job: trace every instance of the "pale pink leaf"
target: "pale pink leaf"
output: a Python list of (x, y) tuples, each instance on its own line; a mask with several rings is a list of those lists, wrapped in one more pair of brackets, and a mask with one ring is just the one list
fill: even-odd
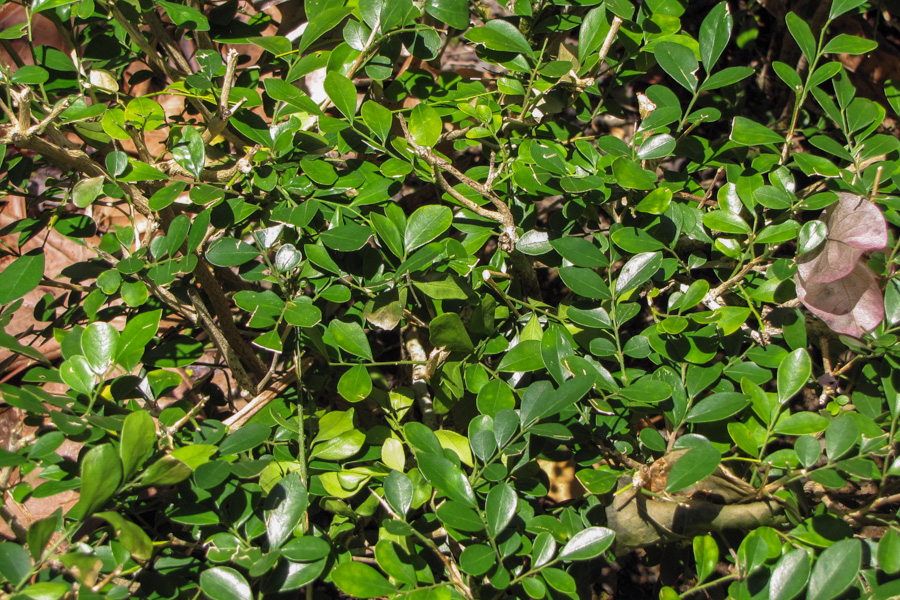
[(798, 273), (807, 286), (837, 281), (849, 274), (866, 251), (884, 248), (887, 244), (887, 229), (886, 222), (879, 208), (871, 202), (855, 195), (843, 192), (838, 194), (838, 202), (827, 210), (821, 219), (826, 223), (828, 231), (826, 242), (813, 251), (797, 257)]
[(833, 282), (814, 284), (807, 283), (800, 277), (796, 278), (797, 297), (809, 311), (820, 318), (836, 333), (857, 337), (876, 328), (884, 318), (884, 301), (875, 275), (863, 262), (857, 262), (853, 269), (845, 277)]

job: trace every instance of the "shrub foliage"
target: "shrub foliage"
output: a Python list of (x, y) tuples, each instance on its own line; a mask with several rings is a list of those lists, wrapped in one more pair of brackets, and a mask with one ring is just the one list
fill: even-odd
[[(8, 352), (1, 398), (25, 420), (0, 454), (2, 591), (13, 598), (262, 598), (284, 593), (367, 598), (588, 598), (611, 588), (602, 568), (636, 563), (681, 565), (652, 592), (666, 600), (701, 592), (743, 599), (890, 598), (900, 593), (897, 426), (900, 416), (898, 251), (900, 142), (885, 124), (900, 107), (900, 94), (891, 82), (859, 93), (847, 66), (877, 50), (876, 42), (843, 31), (881, 21), (885, 7), (861, 0), (837, 0), (811, 15), (769, 13), (759, 4), (668, 0), (517, 0), (505, 6), (466, 0), (294, 0), (267, 7), (242, 0), (25, 0), (23, 22), (0, 32), (12, 62), (2, 67), (2, 185), (26, 209), (5, 226), (0, 345)], [(576, 492), (561, 498), (538, 461), (573, 465)], [(52, 269), (45, 255), (49, 239), (84, 248), (86, 259)], [(28, 502), (75, 490), (78, 502), (29, 519)], [(37, 45), (37, 27), (55, 28), (61, 44)], [(779, 62), (764, 57), (769, 42), (785, 49)]]

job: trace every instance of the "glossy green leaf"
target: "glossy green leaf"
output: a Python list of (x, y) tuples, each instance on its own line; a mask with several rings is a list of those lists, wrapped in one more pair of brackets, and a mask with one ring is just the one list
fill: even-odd
[(189, 6), (165, 0), (156, 0), (156, 3), (161, 7), (177, 26), (200, 31), (208, 31), (210, 27), (209, 21), (201, 12)]
[(856, 539), (845, 539), (835, 543), (824, 550), (815, 563), (809, 582), (809, 588), (806, 596), (808, 600), (830, 600), (837, 597), (855, 581), (861, 567), (862, 553), (860, 541)]
[(890, 574), (894, 574), (900, 571), (900, 535), (895, 528), (889, 528), (884, 534), (878, 545), (876, 554), (879, 567), (884, 572)]
[(401, 518), (405, 517), (411, 506), (414, 492), (413, 485), (408, 476), (398, 471), (391, 471), (385, 480), (384, 485), (384, 489), (385, 499), (392, 508)]
[(769, 594), (770, 600), (791, 600), (799, 595), (807, 585), (811, 568), (809, 555), (805, 549), (798, 549), (785, 554), (779, 561), (772, 573)]
[(726, 2), (721, 2), (710, 11), (701, 24), (698, 39), (701, 59), (707, 73), (711, 73), (714, 66), (718, 60), (728, 43), (733, 29), (733, 18)]
[(451, 462), (442, 456), (435, 454), (421, 452), (416, 454), (416, 458), (423, 476), (430, 483), (441, 493), (451, 499), (471, 507), (477, 506), (477, 502), (472, 488), (463, 472)]
[(460, 569), (467, 574), (477, 577), (485, 574), (496, 565), (497, 557), (493, 550), (488, 546), (484, 544), (473, 544), (465, 549), (460, 556)]
[(469, 7), (466, 0), (425, 0), (425, 11), (439, 21), (444, 23), (453, 28), (461, 31), (467, 29), (469, 25)]
[(824, 53), (858, 55), (870, 52), (879, 46), (876, 41), (848, 34), (840, 34), (828, 41), (823, 50)]
[(736, 116), (732, 122), (732, 130), (730, 138), (735, 144), (742, 146), (752, 146), (772, 144), (782, 144), (786, 141), (781, 135), (761, 124), (744, 117)]
[(436, 145), (443, 130), (443, 124), (439, 115), (435, 109), (426, 103), (419, 103), (414, 107), (409, 116), (409, 132), (415, 142), (421, 146), (430, 148)]
[(702, 583), (714, 572), (719, 560), (719, 549), (715, 540), (712, 536), (707, 535), (703, 536), (698, 536), (693, 538), (692, 545), (697, 573), (697, 584)]
[(409, 217), (404, 236), (404, 247), (407, 253), (433, 240), (449, 229), (453, 219), (452, 211), (448, 207), (435, 205), (428, 205), (419, 208)]
[(17, 586), (24, 581), (30, 572), (32, 564), (28, 552), (20, 545), (10, 541), (0, 542), (0, 574), (9, 582), (13, 585)]
[(101, 444), (88, 451), (82, 460), (81, 469), (81, 489), (79, 501), (70, 512), (70, 516), (84, 520), (105, 504), (118, 488), (122, 478), (122, 464), (114, 447), (110, 444)]
[(812, 365), (810, 357), (805, 348), (798, 348), (783, 358), (777, 369), (777, 389), (779, 402), (783, 403), (789, 400), (794, 396), (804, 387), (812, 372)]
[(474, 350), (474, 346), (466, 328), (463, 324), (458, 314), (454, 313), (445, 313), (432, 320), (429, 326), (430, 335), (430, 340), (434, 346), (447, 348), (448, 350), (456, 352), (470, 353)]
[(297, 472), (291, 472), (283, 478), (270, 490), (265, 503), (264, 511), (266, 526), (266, 532), (270, 547), (275, 548), (281, 547), (292, 535), (295, 528), (299, 525), (308, 506), (308, 496), (307, 491)]
[(697, 423), (715, 422), (722, 421), (738, 413), (750, 404), (749, 398), (744, 394), (737, 392), (719, 392), (704, 398), (692, 407), (686, 418), (688, 422)]
[(200, 587), (205, 596), (213, 600), (253, 600), (253, 593), (246, 579), (237, 571), (229, 567), (215, 567), (202, 572), (199, 579)]
[(334, 320), (329, 323), (328, 327), (339, 347), (349, 353), (369, 360), (373, 360), (372, 351), (365, 333), (360, 325), (355, 322), (347, 322)]
[(259, 256), (259, 251), (252, 246), (242, 241), (232, 238), (221, 238), (212, 243), (206, 253), (207, 260), (213, 265), (223, 267), (233, 267), (242, 265)]
[(112, 364), (113, 358), (116, 354), (119, 337), (118, 332), (110, 323), (96, 322), (90, 324), (84, 331), (81, 338), (82, 350), (93, 372), (99, 375), (104, 374)]
[(670, 470), (665, 492), (675, 493), (700, 481), (714, 472), (721, 461), (721, 454), (710, 443), (704, 443), (692, 448), (677, 461)]
[(559, 275), (568, 288), (580, 296), (593, 299), (602, 300), (611, 298), (611, 294), (609, 288), (600, 276), (594, 270), (578, 267), (563, 267), (559, 269)]
[(355, 86), (352, 81), (345, 76), (335, 71), (331, 71), (327, 73), (324, 83), (324, 89), (328, 97), (338, 110), (347, 118), (352, 121), (355, 117), (357, 106), (357, 91)]
[(659, 269), (662, 264), (663, 258), (661, 252), (642, 252), (629, 259), (622, 268), (615, 285), (615, 289), (617, 296), (625, 293), (639, 287), (649, 280)]
[(533, 57), (533, 51), (523, 35), (517, 28), (507, 21), (500, 19), (488, 20), (486, 25), (473, 28), (466, 33), (466, 38), (475, 43), (481, 43), (491, 50), (523, 54), (528, 57)]
[(362, 365), (356, 365), (348, 370), (343, 374), (338, 382), (337, 389), (340, 395), (350, 402), (358, 402), (363, 400), (368, 397), (372, 390), (372, 380), (366, 367)]
[(123, 480), (128, 481), (134, 475), (143, 463), (152, 453), (156, 440), (156, 431), (153, 419), (148, 412), (139, 409), (129, 414), (124, 420), (119, 448), (119, 453), (123, 469)]
[(615, 537), (615, 532), (605, 527), (589, 527), (577, 533), (569, 540), (559, 553), (559, 558), (564, 561), (586, 560), (599, 556), (610, 547)]
[(811, 61), (816, 57), (816, 40), (808, 24), (803, 19), (793, 12), (789, 12), (784, 19), (790, 33), (808, 60)]
[[(654, 55), (657, 61), (664, 71), (678, 83), (689, 91), (694, 92), (698, 89), (697, 71), (699, 70), (699, 64), (692, 50), (682, 44), (671, 42), (659, 42), (654, 49)], [(721, 32), (715, 32), (715, 36), (721, 36)], [(710, 48), (710, 57), (714, 49)], [(718, 40), (714, 43), (718, 45)]]
[(134, 558), (145, 561), (150, 559), (152, 555), (153, 549), (152, 541), (143, 528), (114, 512), (101, 512), (94, 515), (105, 520), (113, 527), (115, 533), (115, 537)]
[(517, 495), (514, 489), (509, 485), (505, 483), (499, 483), (493, 487), (487, 495), (485, 502), (485, 516), (487, 523), (487, 530), (489, 535), (494, 538), (501, 534), (507, 527), (515, 514), (517, 503)]

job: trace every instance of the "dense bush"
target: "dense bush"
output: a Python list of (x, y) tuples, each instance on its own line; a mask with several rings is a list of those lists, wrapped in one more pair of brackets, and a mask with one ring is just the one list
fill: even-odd
[[(306, 589), (306, 597), (470, 598), (716, 597), (825, 600), (900, 596), (898, 419), (900, 415), (898, 253), (900, 142), (890, 128), (900, 95), (892, 83), (864, 81), (862, 63), (897, 33), (887, 4), (847, 0), (782, 12), (778, 4), (665, 0), (517, 0), (505, 6), (466, 0), (292, 0), (268, 7), (239, 0), (36, 0), (23, 5), (23, 21), (0, 32), (9, 63), (1, 65), (5, 267), (0, 276), (5, 374), (1, 397), (18, 417), (0, 457), (1, 593), (12, 598), (259, 598)], [(573, 493), (559, 494), (541, 465), (574, 465)], [(62, 265), (49, 261), (55, 243), (84, 253)], [(60, 508), (29, 513), (44, 498)], [(39, 27), (58, 41), (37, 44)]]

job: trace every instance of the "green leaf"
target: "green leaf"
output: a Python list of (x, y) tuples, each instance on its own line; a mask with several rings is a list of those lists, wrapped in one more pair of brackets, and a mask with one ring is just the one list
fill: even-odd
[(435, 205), (427, 205), (419, 208), (409, 217), (404, 236), (404, 247), (407, 253), (433, 240), (449, 229), (453, 219), (452, 211), (448, 207)]
[(518, 344), (509, 350), (503, 357), (497, 367), (497, 372), (526, 372), (539, 370), (545, 367), (541, 355), (541, 343), (536, 340), (526, 340)]
[(706, 72), (710, 73), (727, 45), (733, 29), (733, 20), (727, 2), (721, 2), (710, 11), (701, 24), (698, 38), (701, 58)]
[(109, 511), (98, 513), (95, 516), (106, 520), (114, 529), (116, 538), (134, 558), (145, 561), (150, 559), (153, 551), (153, 547), (151, 539), (140, 526), (126, 519), (117, 513)]
[(299, 525), (308, 506), (308, 496), (307, 491), (298, 473), (290, 472), (271, 489), (266, 499), (264, 510), (267, 537), (271, 548), (279, 548), (290, 539), (295, 528)]
[(81, 468), (81, 486), (80, 497), (77, 503), (70, 512), (69, 516), (83, 520), (90, 516), (99, 508), (115, 493), (122, 479), (122, 464), (114, 447), (110, 444), (101, 444), (88, 451), (83, 458)]
[(782, 223), (766, 226), (759, 234), (754, 241), (756, 243), (776, 244), (785, 242), (793, 239), (797, 236), (799, 225), (796, 221), (789, 220)]
[(816, 40), (808, 24), (793, 12), (789, 12), (786, 16), (785, 20), (789, 31), (808, 61), (813, 61), (816, 57)]
[(780, 403), (787, 402), (803, 388), (812, 373), (812, 367), (811, 360), (805, 348), (797, 348), (781, 360), (777, 369), (777, 385), (778, 399)]
[(163, 8), (166, 13), (177, 26), (200, 31), (209, 31), (210, 27), (208, 20), (201, 12), (189, 6), (163, 0), (156, 0), (156, 3)]
[(271, 427), (262, 423), (251, 423), (244, 426), (230, 434), (221, 442), (218, 449), (221, 456), (235, 455), (241, 453), (254, 449), (266, 441), (271, 433)]
[(21, 256), (6, 266), (0, 274), (0, 305), (6, 305), (29, 293), (39, 285), (44, 273), (45, 263), (44, 253), (39, 251), (34, 251)]
[(66, 6), (73, 4), (76, 0), (32, 0), (31, 9), (32, 14), (37, 14), (37, 13)]
[(827, 418), (815, 413), (809, 412), (799, 412), (779, 420), (774, 428), (775, 433), (783, 435), (800, 435), (815, 434), (824, 431), (830, 423)]
[(507, 21), (500, 19), (489, 20), (486, 25), (473, 28), (468, 31), (465, 36), (472, 42), (484, 44), (490, 50), (523, 54), (528, 57), (533, 57), (533, 51), (525, 38), (517, 28)]
[(233, 238), (225, 237), (214, 241), (206, 252), (206, 258), (212, 265), (223, 267), (233, 267), (242, 265), (259, 256), (259, 251), (254, 247), (240, 240)]
[(729, 67), (715, 73), (706, 80), (700, 87), (700, 91), (707, 91), (719, 89), (740, 82), (756, 72), (751, 67)]
[(335, 106), (348, 120), (353, 121), (356, 113), (357, 105), (357, 91), (355, 86), (352, 81), (345, 76), (335, 71), (329, 71), (325, 78), (324, 85), (324, 89), (328, 97)]
[(693, 406), (686, 416), (687, 421), (693, 423), (702, 423), (722, 421), (746, 408), (750, 403), (749, 398), (744, 394), (737, 392), (717, 392), (705, 398)]
[[(699, 64), (692, 50), (682, 44), (671, 42), (659, 42), (654, 48), (654, 55), (657, 61), (664, 71), (668, 74), (678, 83), (691, 92), (696, 92), (698, 87), (698, 79), (696, 74), (699, 68)], [(715, 49), (710, 47), (710, 57)], [(718, 31), (715, 35), (722, 35)]]
[(398, 471), (391, 471), (385, 480), (384, 485), (384, 489), (385, 499), (391, 507), (401, 518), (405, 517), (411, 506), (414, 492), (414, 488), (412, 483), (408, 476)]
[(493, 417), (502, 410), (510, 410), (515, 408), (515, 398), (511, 389), (507, 383), (501, 379), (492, 379), (479, 390), (476, 400), (476, 405), (480, 413)]
[(639, 163), (624, 157), (619, 157), (614, 161), (612, 166), (614, 179), (617, 184), (626, 189), (645, 190), (653, 190), (656, 186), (658, 177), (655, 173), (642, 168)]
[(622, 268), (616, 281), (615, 290), (617, 297), (639, 287), (651, 278), (661, 268), (663, 258), (661, 252), (642, 252), (630, 258)]
[(76, 207), (81, 208), (85, 208), (91, 205), (100, 194), (105, 178), (101, 176), (78, 180), (72, 190), (72, 200)]
[(113, 363), (113, 358), (116, 354), (119, 336), (118, 332), (110, 323), (96, 322), (90, 324), (83, 332), (81, 340), (82, 350), (93, 372), (99, 375), (103, 375)]
[(676, 493), (702, 480), (713, 473), (719, 465), (721, 458), (720, 452), (707, 442), (697, 445), (689, 450), (671, 467), (666, 488), (666, 493)]
[(444, 23), (453, 28), (461, 31), (467, 29), (469, 25), (469, 9), (467, 0), (425, 0), (425, 11), (439, 21)]
[(363, 121), (368, 128), (383, 142), (387, 140), (390, 133), (393, 120), (393, 115), (391, 110), (371, 100), (367, 100), (361, 107), (361, 114)]
[(342, 252), (354, 252), (360, 250), (368, 241), (372, 234), (371, 230), (367, 225), (353, 224), (352, 223), (323, 231), (320, 235), (320, 239), (325, 246), (330, 249)]
[(578, 267), (561, 267), (558, 272), (560, 277), (565, 285), (575, 293), (583, 297), (600, 300), (604, 300), (611, 299), (612, 296), (608, 287), (599, 274), (590, 269)]
[(253, 600), (253, 593), (246, 579), (237, 571), (229, 567), (216, 567), (201, 572), (199, 579), (200, 588), (205, 596), (213, 600)]
[(884, 534), (878, 545), (876, 555), (879, 568), (886, 573), (891, 575), (900, 571), (900, 536), (896, 529), (889, 528)]
[(749, 234), (751, 230), (748, 224), (739, 216), (727, 210), (714, 210), (704, 214), (702, 220), (704, 225), (710, 229), (732, 234)]
[(64, 383), (74, 390), (84, 394), (90, 394), (96, 382), (96, 377), (87, 359), (81, 355), (76, 355), (63, 362), (60, 368), (60, 376)]
[(599, 556), (610, 547), (616, 535), (614, 531), (605, 527), (589, 527), (572, 536), (560, 552), (559, 559), (564, 561), (587, 560)]
[(124, 421), (120, 440), (119, 453), (123, 469), (123, 481), (129, 481), (143, 463), (151, 454), (155, 445), (156, 437), (156, 432), (153, 419), (146, 411), (139, 409), (127, 415)]
[(432, 453), (420, 452), (415, 455), (419, 468), (426, 480), (430, 483), (441, 493), (451, 499), (471, 507), (477, 507), (477, 502), (472, 488), (463, 472), (454, 464), (442, 456)]
[(719, 555), (719, 549), (715, 540), (712, 536), (707, 535), (694, 537), (692, 543), (697, 573), (697, 584), (701, 583), (707, 579), (715, 570), (718, 563)]
[(733, 119), (730, 139), (736, 144), (742, 146), (753, 146), (771, 144), (782, 144), (786, 141), (781, 135), (758, 123), (744, 117), (737, 116)]
[(182, 143), (170, 149), (175, 162), (193, 175), (196, 179), (200, 179), (200, 174), (205, 166), (206, 158), (205, 146), (199, 133), (193, 127), (185, 127), (182, 131)]
[(399, 546), (396, 542), (386, 539), (380, 539), (375, 546), (374, 553), (377, 562), (380, 568), (400, 583), (415, 586), (417, 582), (416, 571), (409, 555), (404, 552), (402, 559), (398, 552)]
[(878, 45), (876, 41), (848, 34), (839, 34), (825, 45), (823, 52), (831, 54), (842, 54), (859, 55), (868, 53), (877, 48)]
[(352, 354), (369, 360), (373, 360), (371, 348), (362, 327), (357, 322), (345, 322), (335, 319), (329, 323), (328, 327), (339, 347), (344, 350)]
[(136, 366), (145, 349), (153, 339), (158, 330), (162, 313), (161, 309), (139, 314), (128, 321), (119, 339), (116, 362), (129, 370)]
[(39, 560), (43, 554), (43, 552), (57, 528), (57, 525), (60, 521), (61, 509), (57, 509), (51, 516), (35, 521), (29, 526), (26, 537), (29, 553), (35, 561)]
[(517, 494), (509, 484), (503, 483), (499, 483), (493, 487), (487, 495), (485, 502), (485, 516), (487, 523), (487, 527), (488, 535), (495, 538), (506, 529), (515, 514), (517, 503)]
[(830, 461), (835, 461), (839, 459), (857, 445), (860, 440), (860, 432), (859, 427), (854, 419), (845, 417), (836, 419), (830, 423), (825, 433), (826, 445), (825, 449), (826, 454)]
[(30, 573), (32, 565), (28, 552), (21, 546), (13, 542), (0, 542), (0, 573), (12, 586), (17, 586), (24, 582)]
[(775, 61), (772, 63), (773, 69), (778, 77), (789, 87), (796, 93), (799, 93), (803, 86), (803, 83), (799, 75), (794, 68), (780, 61)]
[[(543, 402), (544, 406), (539, 409), (537, 420), (554, 415), (574, 404), (582, 399), (593, 388), (593, 380), (588, 377), (573, 377), (565, 382)], [(524, 422), (523, 416), (523, 426), (532, 424)]]
[(421, 146), (428, 148), (432, 148), (436, 145), (443, 130), (443, 123), (437, 111), (428, 104), (424, 103), (419, 103), (413, 109), (410, 114), (409, 121), (409, 132), (415, 142)]
[(642, 143), (637, 152), (637, 157), (642, 160), (660, 159), (670, 155), (674, 151), (676, 144), (675, 138), (668, 134), (659, 134), (650, 137)]
[(855, 581), (861, 567), (862, 553), (860, 542), (856, 539), (844, 539), (825, 549), (815, 563), (809, 582), (809, 588), (806, 596), (807, 600), (830, 600), (838, 596)]
[(431, 321), (429, 325), (429, 336), (432, 344), (437, 347), (443, 347), (451, 351), (462, 352), (468, 354), (474, 351), (474, 346), (470, 337), (458, 314), (453, 312), (440, 315)]
[(833, 20), (842, 15), (864, 4), (866, 0), (833, 0), (829, 13), (829, 20)]
[(810, 573), (811, 568), (809, 555), (805, 549), (797, 549), (786, 554), (781, 558), (772, 573), (769, 589), (769, 600), (791, 600), (800, 594), (806, 586)]
[[(297, 51), (301, 53), (308, 48), (324, 34), (330, 31), (339, 25), (344, 18), (352, 12), (354, 8), (351, 6), (343, 6), (343, 3), (335, 3), (331, 2), (327, 7), (315, 13), (315, 18), (310, 18), (307, 26), (302, 35), (298, 44)], [(314, 3), (307, 3), (308, 6)]]
[(476, 577), (482, 576), (496, 566), (497, 562), (497, 557), (492, 548), (484, 544), (472, 544), (461, 553), (459, 561), (461, 570), (469, 575)]
[(368, 397), (371, 392), (373, 387), (371, 378), (366, 367), (362, 365), (357, 365), (352, 367), (342, 375), (337, 385), (337, 390), (340, 395), (348, 401), (353, 403), (361, 401)]

